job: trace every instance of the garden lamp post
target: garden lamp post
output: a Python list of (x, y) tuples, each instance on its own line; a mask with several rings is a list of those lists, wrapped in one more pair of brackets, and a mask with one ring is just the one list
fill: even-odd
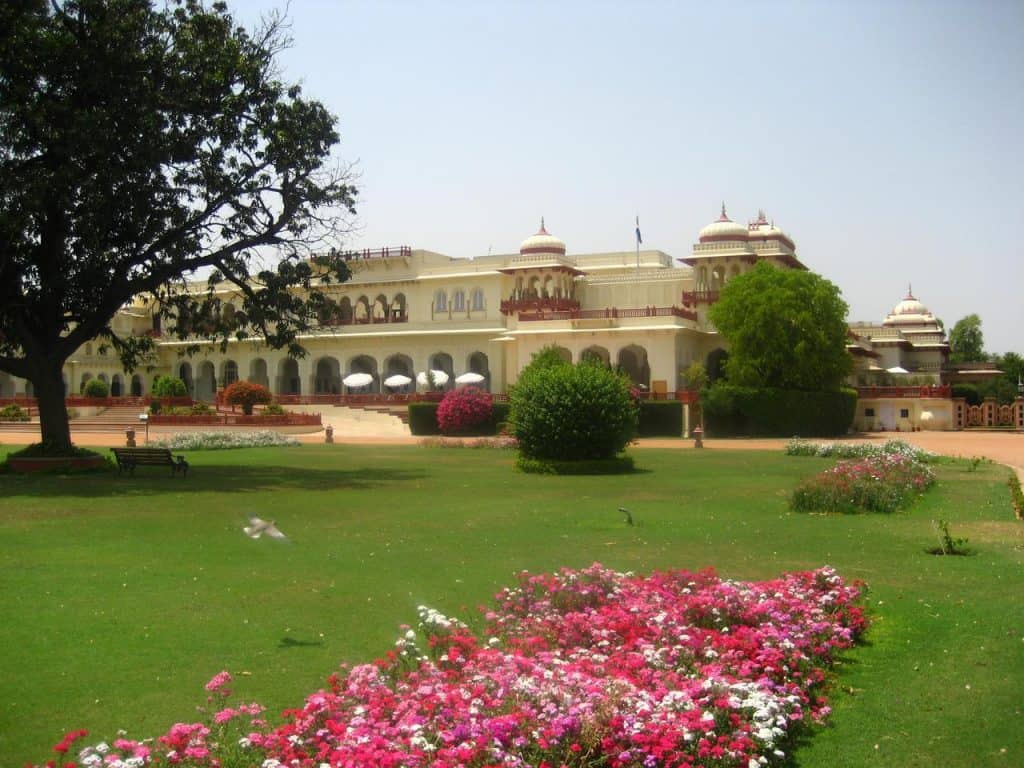
[(145, 425), (145, 441), (148, 446), (148, 432), (149, 416), (147, 413), (143, 413), (138, 416), (139, 421)]

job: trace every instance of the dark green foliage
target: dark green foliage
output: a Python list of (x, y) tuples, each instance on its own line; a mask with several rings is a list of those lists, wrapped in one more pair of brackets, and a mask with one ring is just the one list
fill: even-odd
[(846, 349), (848, 328), (845, 319), (848, 308), (836, 286), (818, 275), (800, 270), (780, 269), (762, 261), (750, 271), (731, 279), (722, 290), (719, 299), (709, 310), (709, 317), (729, 344), (729, 355), (725, 367), (726, 379), (736, 385), (819, 391), (837, 390), (852, 368), (852, 360)]
[(956, 322), (949, 334), (950, 354), (950, 362), (956, 363), (981, 361), (985, 359), (984, 343), (981, 318), (976, 314), (971, 314)]
[(848, 389), (831, 392), (820, 392), (744, 387), (719, 382), (702, 395), (702, 405), (705, 421), (704, 427), (710, 435), (717, 437), (734, 436), (798, 436), (807, 437), (844, 435), (852, 423), (857, 400), (856, 391)]
[(17, 405), (12, 403), (0, 409), (0, 421), (30, 421), (28, 413)]
[(510, 421), (512, 433), (519, 441), (521, 454), (529, 458), (564, 460), (610, 459), (624, 449), (635, 433), (638, 408), (631, 397), (628, 379), (602, 366), (584, 362), (575, 366), (566, 364), (527, 366), (510, 393)]
[(153, 382), (151, 391), (153, 396), (160, 397), (184, 397), (188, 395), (187, 387), (185, 383), (182, 379), (171, 376), (157, 376)]
[(93, 378), (89, 380), (85, 385), (83, 393), (86, 397), (93, 398), (107, 398), (109, 395), (109, 387), (103, 380)]
[[(297, 339), (329, 301), (317, 287), (350, 276), (339, 246), (356, 196), (348, 172), (330, 157), (338, 139), (334, 118), (320, 103), (305, 98), (299, 86), (283, 82), (275, 58), (288, 43), (285, 22), (273, 14), (251, 35), (230, 16), (225, 4), (188, 0), (158, 4), (148, 0), (66, 0), (0, 3), (0, 261), (0, 369), (34, 382), (43, 439), (71, 447), (63, 396), (62, 365), (87, 340), (99, 338), (111, 346), (129, 372), (145, 362), (155, 343), (149, 335), (119, 334), (110, 321), (135, 296), (150, 295), (161, 313), (163, 333), (195, 342), (184, 351), (195, 352), (201, 339), (219, 343), (260, 336), (268, 346), (302, 355)], [(215, 291), (226, 282), (239, 294), (241, 306), (225, 315)], [(185, 276), (207, 267), (206, 291), (185, 290)]]
[(982, 397), (977, 386), (972, 384), (962, 383), (952, 385), (952, 397), (957, 398), (962, 398), (966, 399), (968, 405), (980, 405), (982, 401)]
[(558, 460), (530, 458), (520, 454), (515, 463), (515, 467), (522, 472), (533, 474), (566, 475), (614, 475), (630, 473), (635, 471), (634, 459), (630, 456), (618, 456), (606, 459), (572, 460)]
[(417, 436), (436, 435), (441, 434), (437, 421), (437, 413), (438, 403), (432, 402), (412, 402), (408, 407), (410, 433)]
[(652, 437), (663, 436), (678, 437), (682, 435), (682, 414), (683, 404), (679, 401), (651, 401), (640, 401), (637, 431), (637, 437)]

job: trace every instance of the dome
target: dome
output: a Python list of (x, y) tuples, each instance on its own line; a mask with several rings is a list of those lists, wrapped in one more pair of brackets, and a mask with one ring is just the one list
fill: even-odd
[(566, 245), (561, 239), (550, 234), (545, 228), (543, 219), (542, 217), (540, 230), (535, 234), (523, 241), (520, 247), (520, 255), (535, 254), (550, 254), (565, 255), (566, 251)]
[(751, 221), (748, 227), (748, 237), (752, 239), (776, 239), (781, 240), (793, 247), (793, 241), (784, 231), (768, 220), (764, 211), (760, 210), (757, 220)]
[(914, 324), (934, 321), (934, 316), (919, 300), (914, 297), (909, 287), (905, 298), (896, 305), (885, 320), (885, 324)]
[(700, 243), (729, 240), (748, 240), (748, 231), (747, 227), (728, 218), (725, 207), (723, 202), (720, 218), (705, 227), (700, 231), (699, 239)]

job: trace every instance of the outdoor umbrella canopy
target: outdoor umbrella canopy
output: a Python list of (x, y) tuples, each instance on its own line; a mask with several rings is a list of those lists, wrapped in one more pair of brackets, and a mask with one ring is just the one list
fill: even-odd
[(475, 372), (466, 372), (455, 378), (455, 382), (459, 384), (474, 384), (479, 383), (485, 380), (484, 376)]
[(383, 383), (387, 387), (391, 388), (404, 386), (412, 382), (411, 378), (402, 374), (395, 374), (385, 379)]
[(895, 366), (887, 369), (887, 373), (898, 374), (905, 374), (909, 372), (905, 369), (899, 366)]
[[(435, 385), (443, 385), (447, 383), (450, 378), (446, 372), (439, 370), (433, 370), (429, 372), (433, 375)], [(430, 384), (427, 372), (421, 372), (417, 374), (416, 381), (422, 386), (426, 386)]]
[(360, 387), (365, 387), (373, 382), (373, 375), (366, 373), (351, 373), (342, 380), (342, 383), (347, 387), (359, 388)]

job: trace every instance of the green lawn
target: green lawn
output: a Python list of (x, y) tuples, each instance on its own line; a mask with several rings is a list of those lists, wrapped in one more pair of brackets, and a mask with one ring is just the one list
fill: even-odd
[[(937, 486), (908, 513), (886, 516), (812, 516), (788, 513), (785, 494), (799, 479), (831, 464), (829, 460), (742, 451), (633, 451), (642, 473), (616, 477), (537, 477), (512, 471), (512, 452), (440, 448), (307, 445), (300, 448), (188, 453), (192, 468), (185, 481), (157, 468), (140, 468), (134, 480), (114, 474), (0, 479), (0, 768), (40, 759), (67, 728), (86, 727), (95, 741), (125, 727), (134, 736), (156, 735), (173, 722), (193, 718), (205, 681), (222, 668), (233, 672), (241, 699), (263, 701), (275, 712), (299, 702), (344, 661), (367, 662), (391, 646), (401, 623), (414, 623), (418, 603), (474, 621), (479, 607), (519, 569), (541, 571), (600, 562), (619, 569), (713, 566), (731, 578), (760, 578), (828, 563), (869, 584), (873, 625), (866, 644), (846, 657), (833, 692), (833, 723), (797, 750), (798, 766), (1010, 766), (1024, 764), (1024, 527), (1012, 517), (1004, 467), (942, 464)], [(971, 557), (934, 557), (922, 551), (935, 543), (930, 521), (939, 516), (951, 521), (953, 534), (970, 538)], [(292, 541), (249, 540), (240, 531), (248, 514), (274, 519)], [(638, 525), (626, 527), (618, 506), (630, 508)]]

